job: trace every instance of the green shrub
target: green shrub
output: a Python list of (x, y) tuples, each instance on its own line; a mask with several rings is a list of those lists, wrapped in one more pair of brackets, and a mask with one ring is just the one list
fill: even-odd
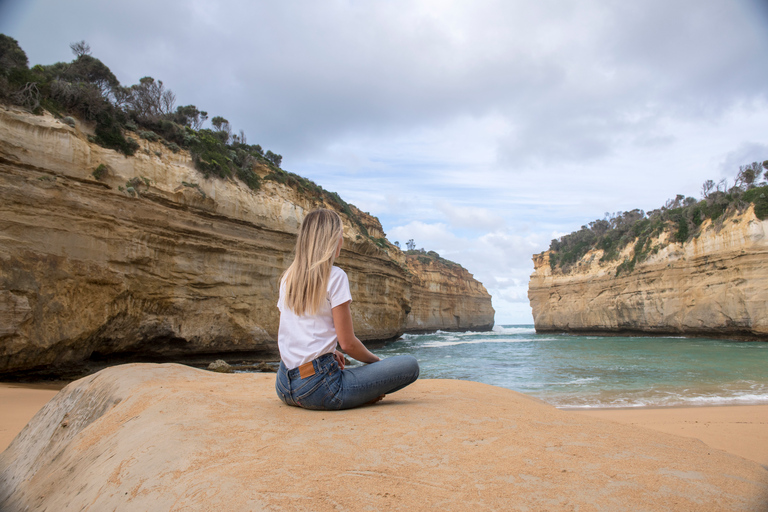
[(193, 188), (194, 188), (202, 195), (204, 199), (207, 197), (203, 190), (201, 188), (199, 184), (195, 183), (190, 183), (183, 181), (182, 180), (182, 185), (186, 187)]
[(744, 193), (743, 198), (746, 201), (754, 204), (755, 215), (761, 220), (768, 218), (768, 186), (764, 186), (760, 187), (756, 187)]
[(139, 131), (138, 134), (141, 139), (144, 139), (149, 141), (154, 142), (158, 140), (158, 137), (156, 133), (152, 131)]
[(127, 156), (132, 156), (139, 147), (138, 143), (132, 139), (125, 138), (119, 125), (111, 114), (107, 112), (101, 112), (97, 118), (97, 124), (95, 130), (95, 142), (104, 147), (116, 150)]
[(108, 167), (104, 164), (103, 163), (98, 165), (96, 169), (92, 172), (92, 174), (95, 179), (100, 181), (108, 175)]
[(650, 255), (658, 252), (661, 246), (652, 244), (662, 232), (669, 231), (671, 241), (682, 243), (698, 235), (705, 220), (709, 219), (714, 222), (723, 217), (735, 214), (754, 204), (756, 216), (762, 220), (768, 217), (768, 185), (756, 187), (752, 185), (735, 186), (727, 191), (713, 189), (714, 182), (708, 181), (705, 185), (705, 198), (700, 201), (679, 195), (664, 207), (646, 214), (639, 210), (618, 213), (608, 219), (594, 221), (575, 232), (552, 241), (550, 245), (550, 265), (552, 269), (560, 268), (565, 272), (591, 249), (603, 249), (603, 255), (600, 262), (616, 260), (627, 245), (634, 242), (632, 257), (626, 259), (617, 267), (617, 275), (630, 272)]
[(211, 175), (217, 176), (221, 178), (228, 178), (232, 176), (234, 164), (228, 155), (229, 150), (226, 146), (211, 130), (204, 129), (199, 131), (191, 143), (190, 148), (194, 164), (207, 178)]
[(429, 251), (427, 252), (422, 249), (405, 250), (404, 253), (408, 256), (416, 256), (419, 261), (425, 264), (429, 264), (434, 261), (436, 261), (448, 267), (462, 267), (459, 264), (444, 258), (434, 251)]
[(254, 173), (252, 169), (238, 168), (236, 172), (238, 178), (244, 183), (252, 190), (258, 190), (261, 185), (260, 179), (258, 175)]

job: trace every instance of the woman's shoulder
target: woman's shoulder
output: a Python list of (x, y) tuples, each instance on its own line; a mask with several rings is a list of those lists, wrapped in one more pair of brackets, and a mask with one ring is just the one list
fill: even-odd
[(331, 269), (331, 276), (342, 276), (340, 275), (346, 276), (346, 272), (342, 269), (336, 266), (332, 266)]
[(333, 266), (331, 270), (328, 282), (329, 284), (329, 288), (344, 287), (349, 287), (349, 279), (345, 271), (339, 267)]
[(331, 302), (331, 307), (334, 307), (338, 305), (351, 300), (349, 281), (346, 272), (338, 267), (332, 266), (330, 276), (328, 282), (328, 286), (329, 298)]

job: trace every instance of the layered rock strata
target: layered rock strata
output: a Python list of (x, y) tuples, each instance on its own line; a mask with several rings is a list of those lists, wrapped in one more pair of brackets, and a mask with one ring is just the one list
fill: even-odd
[(698, 236), (682, 244), (669, 241), (665, 235), (654, 242), (660, 249), (636, 266), (632, 272), (616, 275), (619, 263), (631, 255), (629, 246), (617, 261), (601, 263), (602, 251), (591, 251), (567, 273), (550, 268), (548, 251), (534, 257), (535, 270), (531, 277), (528, 294), (537, 331), (696, 335), (742, 339), (768, 340), (768, 220), (757, 219), (751, 206), (747, 211), (714, 224), (707, 220)]
[(487, 298), (488, 293), (482, 284), (474, 279), (466, 269), (458, 265), (423, 256), (408, 255), (406, 261), (407, 267), (413, 276), (411, 292), (411, 310), (406, 323), (406, 332), (418, 333), (438, 330), (451, 331), (481, 331), (490, 330), (493, 326), (495, 312)]
[[(275, 356), (278, 315), (276, 307), (278, 278), (290, 262), (296, 233), (306, 211), (326, 205), (320, 199), (303, 195), (290, 187), (265, 179), (257, 192), (234, 180), (203, 179), (186, 152), (172, 152), (160, 144), (138, 139), (141, 149), (131, 158), (88, 142), (88, 126), (69, 127), (48, 115), (36, 116), (0, 107), (0, 348), (0, 376), (39, 370), (56, 374), (87, 362), (159, 359), (176, 360), (225, 354)], [(375, 240), (361, 232), (360, 224), (371, 234), (384, 236), (377, 219), (356, 210), (359, 221), (353, 222), (343, 213), (345, 248), (337, 264), (348, 272), (353, 298), (353, 317), (358, 337), (368, 342), (392, 339), (403, 333), (414, 309), (412, 290), (414, 277), (405, 268), (405, 254), (382, 238)], [(98, 181), (92, 173), (102, 164), (105, 171)], [(270, 170), (258, 168), (263, 177)], [(432, 300), (420, 293), (418, 300)]]
[(258, 374), (218, 374), (174, 364), (133, 364), (110, 368), (68, 385), (34, 417), (0, 456), (0, 509), (7, 512), (77, 510), (217, 510), (240, 511), (269, 510), (640, 510), (644, 511), (763, 510), (768, 498), (768, 472), (756, 463), (710, 447), (700, 441), (558, 410), (516, 392), (476, 382), (422, 379), (373, 406), (340, 412), (310, 411), (283, 405), (275, 396), (273, 376)]

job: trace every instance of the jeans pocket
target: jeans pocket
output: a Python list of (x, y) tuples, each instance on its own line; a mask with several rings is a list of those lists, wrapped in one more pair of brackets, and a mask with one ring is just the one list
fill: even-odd
[(296, 406), (297, 404), (293, 399), (290, 392), (281, 381), (281, 377), (278, 373), (275, 386), (276, 392), (281, 401), (288, 405)]
[(340, 381), (338, 371), (331, 374), (322, 374), (318, 376), (317, 382), (313, 382), (311, 386), (307, 386), (307, 390), (302, 389), (301, 395), (296, 395), (296, 400), (299, 406), (303, 408), (317, 410), (338, 410), (341, 406)]

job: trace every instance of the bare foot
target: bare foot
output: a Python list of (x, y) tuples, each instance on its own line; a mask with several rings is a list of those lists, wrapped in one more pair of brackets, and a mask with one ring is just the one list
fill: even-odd
[(381, 395), (376, 398), (370, 401), (365, 403), (364, 405), (371, 405), (376, 403), (382, 400), (387, 395)]

